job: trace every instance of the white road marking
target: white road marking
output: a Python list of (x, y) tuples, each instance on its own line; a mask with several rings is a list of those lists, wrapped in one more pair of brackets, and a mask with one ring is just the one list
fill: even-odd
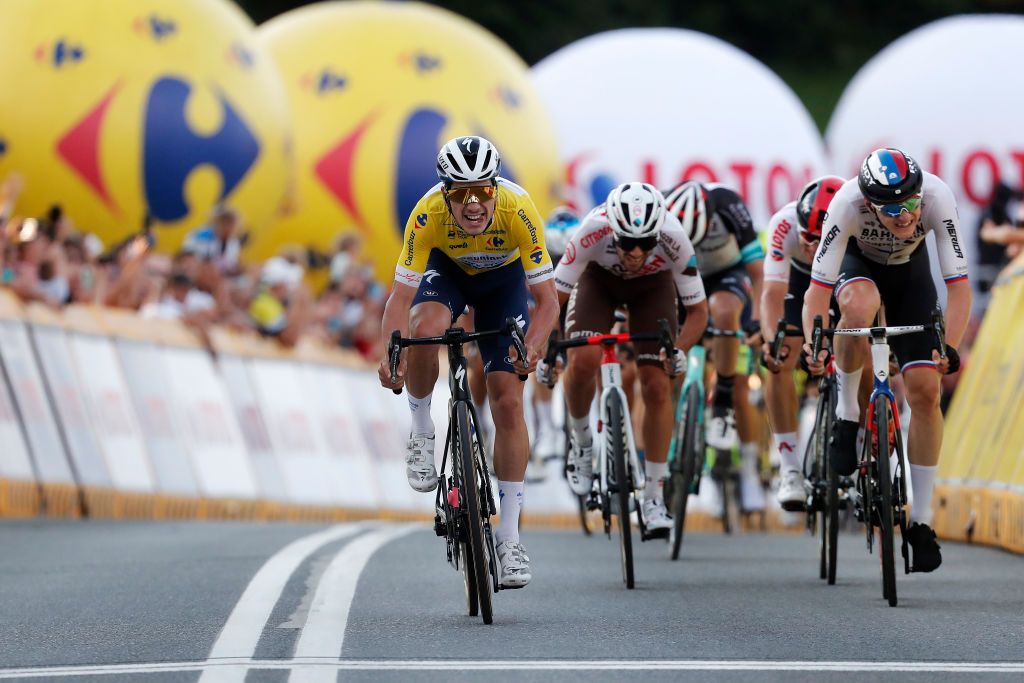
[(343, 671), (440, 671), (463, 670), (488, 671), (500, 670), (539, 671), (637, 671), (755, 671), (885, 673), (901, 672), (974, 674), (981, 673), (1024, 673), (1024, 662), (906, 662), (726, 660), (500, 660), (342, 660), (326, 657), (314, 657), (300, 660), (256, 660), (244, 658), (226, 658), (222, 660), (201, 662), (177, 662), (0, 669), (0, 679), (139, 674), (198, 671), (220, 674), (238, 669), (290, 670), (294, 673), (306, 675), (318, 672), (326, 672), (333, 675)]
[[(332, 560), (322, 575), (310, 606), (308, 615), (297, 643), (294, 656), (300, 660), (309, 657), (328, 657), (339, 658), (343, 649), (345, 632), (358, 580), (367, 564), (376, 551), (391, 541), (417, 530), (422, 529), (422, 525), (405, 525), (398, 527), (381, 528), (352, 541), (344, 546)], [(321, 678), (332, 681), (336, 679), (336, 671), (323, 668)], [(309, 671), (301, 674), (303, 681), (309, 681)], [(291, 679), (298, 680), (298, 674), (293, 672)]]
[[(209, 659), (238, 658), (249, 658), (253, 657), (263, 630), (289, 579), (304, 560), (326, 544), (347, 538), (365, 529), (366, 524), (341, 524), (296, 540), (286, 546), (266, 561), (251, 580), (233, 610), (210, 652)], [(243, 667), (240, 677), (228, 675), (226, 671), (220, 670), (215, 678), (205, 671), (200, 680), (206, 683), (231, 680), (244, 681), (245, 671)]]

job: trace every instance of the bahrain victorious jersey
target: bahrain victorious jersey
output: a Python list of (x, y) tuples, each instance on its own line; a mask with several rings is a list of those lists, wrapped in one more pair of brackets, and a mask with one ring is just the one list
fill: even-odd
[(419, 286), (431, 252), (435, 249), (443, 253), (468, 274), (473, 275), (502, 267), (518, 259), (522, 262), (529, 286), (550, 279), (553, 275), (553, 266), (544, 244), (544, 223), (532, 200), (523, 188), (499, 176), (494, 214), (490, 225), (480, 235), (470, 235), (458, 227), (445, 202), (440, 182), (421, 198), (411, 213), (404, 233), (403, 244), (396, 266), (395, 281), (415, 287)]
[(839, 277), (848, 241), (852, 238), (866, 259), (884, 265), (906, 264), (919, 249), (925, 249), (925, 237), (930, 232), (934, 232), (941, 274), (946, 283), (967, 279), (968, 267), (963, 244), (959, 236), (959, 220), (954, 194), (943, 181), (933, 174), (923, 173), (921, 218), (915, 231), (908, 239), (900, 240), (879, 222), (872, 208), (867, 205), (859, 188), (857, 178), (847, 181), (834, 196), (823, 224), (822, 235), (812, 266), (812, 283), (829, 288), (834, 286)]
[(593, 263), (623, 279), (631, 279), (665, 271), (672, 272), (678, 296), (686, 306), (705, 300), (705, 290), (697, 268), (697, 262), (693, 247), (677, 218), (667, 214), (659, 236), (659, 243), (647, 256), (645, 264), (638, 272), (630, 273), (623, 268), (615, 244), (612, 230), (607, 219), (604, 207), (600, 206), (590, 212), (575, 231), (555, 271), (555, 287), (562, 292), (570, 292), (589, 264)]

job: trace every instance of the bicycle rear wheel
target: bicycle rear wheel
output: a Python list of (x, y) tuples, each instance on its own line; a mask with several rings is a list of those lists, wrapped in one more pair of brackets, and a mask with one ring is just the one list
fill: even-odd
[(673, 464), (672, 481), (672, 491), (673, 495), (672, 510), (674, 521), (671, 551), (671, 560), (678, 560), (684, 534), (687, 505), (695, 474), (698, 459), (697, 446), (697, 421), (700, 404), (699, 388), (692, 383), (684, 397), (683, 416), (677, 429), (681, 430), (681, 438), (677, 437), (676, 442), (678, 446)]
[(880, 397), (874, 404), (875, 419), (878, 447), (876, 455), (878, 478), (878, 492), (877, 501), (879, 521), (879, 527), (883, 589), (883, 597), (887, 599), (890, 606), (897, 606), (894, 547), (894, 535), (892, 481), (890, 473), (889, 452), (889, 405), (887, 397)]
[[(493, 589), (489, 559), (490, 555), (485, 545), (486, 541), (483, 525), (485, 512), (480, 493), (480, 483), (478, 479), (467, 405), (463, 400), (456, 404), (455, 412), (458, 438), (453, 440), (453, 456), (458, 464), (462, 480), (460, 492), (464, 508), (463, 519), (467, 527), (466, 543), (468, 547), (466, 567), (468, 577), (472, 575), (479, 606), (480, 616), (485, 624), (491, 624), (493, 619), (492, 608)], [(470, 581), (467, 577), (467, 590)]]
[(624, 427), (625, 411), (618, 391), (612, 391), (608, 396), (607, 410), (608, 414), (608, 423), (603, 427), (608, 430), (605, 446), (611, 449), (611, 461), (615, 490), (608, 493), (614, 496), (618, 506), (618, 523), (620, 538), (620, 551), (623, 579), (628, 589), (633, 589), (635, 584), (629, 503), (630, 503), (631, 485), (625, 449)]
[(478, 595), (476, 587), (476, 572), (471, 552), (467, 543), (461, 543), (460, 552), (463, 569), (464, 582), (467, 600), (467, 611), (469, 616), (474, 617), (479, 616), (479, 604)]

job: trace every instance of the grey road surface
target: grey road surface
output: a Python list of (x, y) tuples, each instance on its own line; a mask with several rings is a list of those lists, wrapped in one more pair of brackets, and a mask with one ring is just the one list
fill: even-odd
[(543, 680), (616, 681), (635, 674), (651, 681), (717, 681), (1024, 680), (1024, 558), (985, 548), (944, 543), (944, 565), (932, 575), (898, 576), (900, 607), (890, 609), (881, 598), (877, 557), (867, 555), (861, 535), (842, 535), (838, 585), (830, 587), (817, 578), (816, 542), (803, 535), (690, 535), (680, 562), (669, 562), (664, 542), (637, 547), (637, 589), (628, 592), (621, 582), (616, 541), (567, 531), (527, 531), (523, 537), (534, 566), (534, 581), (527, 589), (497, 594), (493, 626), (465, 615), (461, 578), (444, 561), (442, 542), (425, 529), (372, 524), (335, 533), (324, 525), (11, 521), (0, 524), (0, 680), (183, 681), (332, 681)]

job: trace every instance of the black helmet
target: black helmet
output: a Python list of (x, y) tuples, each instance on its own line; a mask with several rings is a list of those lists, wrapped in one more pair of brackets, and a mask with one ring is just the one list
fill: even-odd
[(862, 164), (858, 178), (859, 187), (863, 195), (869, 202), (879, 205), (900, 202), (920, 192), (923, 182), (923, 174), (915, 160), (898, 149), (890, 148), (880, 148), (868, 155)]

